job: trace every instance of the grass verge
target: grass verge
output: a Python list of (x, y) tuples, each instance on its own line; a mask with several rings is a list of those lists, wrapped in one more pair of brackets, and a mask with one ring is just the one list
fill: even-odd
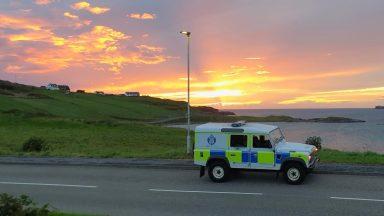
[[(167, 128), (143, 123), (133, 122), (97, 121), (89, 121), (69, 119), (53, 118), (36, 118), (12, 117), (0, 114), (0, 155), (15, 156), (49, 156), (72, 157), (118, 157), (127, 158), (131, 157), (148, 158), (185, 158), (185, 130), (172, 128)], [(41, 152), (24, 152), (22, 144), (32, 137), (36, 137), (45, 141)]]
[(379, 154), (372, 152), (347, 152), (336, 150), (328, 149), (324, 149), (319, 152), (319, 157), (320, 155), (321, 162), (330, 163), (339, 163), (360, 164), (369, 164), (380, 165), (384, 165), (384, 156), (383, 154)]
[[(109, 157), (122, 158), (166, 158), (175, 159), (192, 158), (185, 154), (185, 131), (181, 129), (169, 128), (135, 122), (95, 121), (90, 121), (56, 118), (32, 118), (18, 117), (0, 114), (0, 155), (7, 156), (48, 156), (71, 157), (94, 157), (105, 158)], [(364, 153), (358, 152), (346, 152), (328, 149), (322, 149), (319, 154), (322, 162), (329, 163), (375, 164), (380, 164), (384, 165), (384, 155), (368, 152)], [(44, 140), (44, 149), (40, 152), (26, 152), (22, 151), (23, 143), (32, 137), (38, 137)]]

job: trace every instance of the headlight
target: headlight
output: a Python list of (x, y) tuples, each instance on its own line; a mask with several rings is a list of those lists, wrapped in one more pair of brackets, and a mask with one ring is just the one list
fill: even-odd
[(311, 155), (308, 156), (308, 161), (311, 161)]

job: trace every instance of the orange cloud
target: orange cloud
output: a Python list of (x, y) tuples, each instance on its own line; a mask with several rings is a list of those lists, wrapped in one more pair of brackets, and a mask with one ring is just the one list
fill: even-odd
[(0, 28), (5, 28), (17, 30), (23, 29), (37, 31), (41, 30), (42, 25), (45, 25), (46, 23), (39, 20), (40, 21), (28, 19), (24, 19), (8, 16), (0, 14)]
[[(67, 37), (57, 36), (48, 24), (42, 22), (0, 15), (0, 29), (13, 29), (22, 30), (18, 33), (0, 34), (0, 38), (6, 39), (11, 42), (10, 46), (15, 47), (13, 52), (20, 52), (17, 48), (17, 43), (26, 42), (32, 43), (30, 46), (22, 49), (27, 57), (19, 58), (20, 64), (15, 65), (28, 64), (30, 68), (17, 68), (7, 63), (4, 67), (8, 67), (8, 72), (41, 73), (47, 73), (56, 71), (71, 67), (82, 66), (88, 65), (89, 68), (104, 68), (103, 70), (119, 73), (126, 64), (158, 64), (167, 60), (166, 56), (162, 55), (163, 48), (155, 46), (151, 46), (142, 44), (128, 50), (124, 45), (130, 41), (131, 36), (106, 26), (95, 26), (90, 31)], [(8, 51), (8, 54), (12, 56), (17, 55)], [(36, 46), (32, 45), (36, 42)]]
[(77, 19), (80, 18), (76, 15), (70, 13), (70, 12), (66, 12), (65, 11), (64, 16), (72, 19)]
[(56, 0), (35, 0), (35, 2), (34, 0), (35, 4), (40, 5), (47, 5), (52, 3)]
[(280, 101), (279, 104), (284, 104), (284, 105), (300, 103), (304, 102), (323, 103), (329, 103), (352, 102), (372, 100), (384, 94), (384, 87), (372, 87), (368, 88), (350, 89), (330, 91), (317, 92), (311, 93), (307, 95), (295, 97), (296, 98)]
[[(264, 102), (261, 100), (242, 100), (245, 98), (241, 97), (230, 99), (225, 99), (219, 98), (207, 100), (199, 100), (199, 102), (194, 102), (193, 105), (196, 106), (211, 106), (224, 109), (233, 109), (256, 106), (261, 104)], [(194, 98), (193, 101), (197, 101)]]
[(22, 67), (21, 67), (17, 65), (8, 65), (5, 69), (6, 72), (11, 73), (19, 72)]
[(90, 3), (83, 1), (82, 2), (78, 2), (71, 5), (72, 8), (76, 10), (86, 10), (90, 12), (90, 13), (97, 14), (102, 14), (107, 12), (111, 9), (110, 8), (104, 7), (92, 7)]
[(136, 47), (142, 50), (147, 50), (155, 52), (160, 52), (164, 50), (164, 48), (160, 47), (151, 46), (145, 45), (140, 45), (136, 46)]
[[(244, 95), (242, 91), (241, 90), (233, 89), (221, 89), (221, 90), (201, 91), (191, 91), (191, 97), (200, 99), (203, 98), (208, 98), (227, 97), (239, 97)], [(163, 98), (181, 99), (185, 99), (186, 97), (186, 93), (187, 92), (184, 91), (180, 92), (162, 93), (154, 94), (150, 94), (151, 96)]]
[(76, 29), (78, 29), (84, 26), (87, 26), (91, 24), (93, 22), (90, 20), (81, 20), (78, 18), (80, 17), (69, 12), (65, 12), (63, 15), (68, 18), (73, 20), (76, 21), (69, 26), (73, 26)]
[(132, 13), (128, 15), (127, 16), (133, 19), (143, 19), (141, 20), (155, 19), (156, 17), (156, 15), (155, 14), (145, 13), (142, 14), (138, 13)]
[(247, 60), (260, 60), (263, 58), (257, 57), (247, 57), (243, 59)]

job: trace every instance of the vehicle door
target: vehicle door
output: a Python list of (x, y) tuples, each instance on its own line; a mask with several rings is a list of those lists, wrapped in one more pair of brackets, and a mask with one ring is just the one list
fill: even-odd
[(270, 140), (269, 141), (269, 136), (265, 134), (254, 134), (256, 135), (251, 135), (250, 137), (252, 144), (250, 150), (250, 163), (251, 161), (250, 167), (254, 169), (273, 169), (275, 166), (275, 152), (272, 144)]
[(226, 156), (232, 168), (249, 168), (250, 166), (250, 156), (249, 154), (250, 150), (248, 146), (248, 135), (244, 134), (228, 134), (228, 149), (226, 152)]

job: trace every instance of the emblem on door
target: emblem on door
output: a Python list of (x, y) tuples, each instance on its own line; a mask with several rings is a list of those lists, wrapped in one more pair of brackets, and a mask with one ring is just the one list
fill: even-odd
[(214, 145), (216, 142), (216, 138), (212, 135), (210, 135), (207, 139), (208, 144), (210, 145)]

